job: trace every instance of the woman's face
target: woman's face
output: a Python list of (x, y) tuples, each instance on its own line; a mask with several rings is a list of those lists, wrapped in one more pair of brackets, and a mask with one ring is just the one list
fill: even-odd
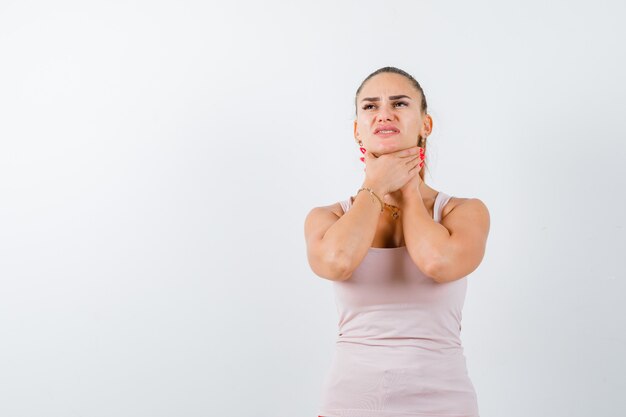
[[(354, 123), (354, 133), (357, 144), (360, 139), (364, 148), (375, 155), (384, 154), (416, 146), (418, 142), (418, 136), (428, 136), (432, 128), (432, 118), (427, 114), (423, 115), (420, 109), (421, 103), (421, 95), (403, 75), (392, 73), (380, 73), (368, 80), (363, 87), (357, 98), (357, 117)], [(386, 127), (395, 130), (395, 133), (381, 133), (376, 130)]]

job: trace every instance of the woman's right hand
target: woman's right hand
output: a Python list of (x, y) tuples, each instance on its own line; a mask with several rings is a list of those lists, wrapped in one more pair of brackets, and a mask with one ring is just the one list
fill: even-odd
[(423, 154), (423, 148), (415, 146), (413, 147), (382, 155), (376, 157), (366, 150), (364, 154), (366, 167), (366, 182), (370, 184), (375, 184), (379, 189), (383, 190), (383, 195), (389, 193), (396, 191), (404, 186), (414, 175), (418, 175), (424, 160), (419, 156)]

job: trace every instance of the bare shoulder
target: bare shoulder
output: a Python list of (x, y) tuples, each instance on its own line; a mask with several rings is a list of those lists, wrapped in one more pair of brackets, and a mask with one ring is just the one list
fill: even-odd
[(332, 204), (324, 207), (328, 210), (329, 210), (335, 214), (339, 217), (343, 216), (345, 214), (342, 205), (338, 202)]
[(337, 202), (332, 204), (323, 206), (317, 206), (312, 208), (307, 215), (305, 221), (305, 227), (309, 227), (311, 225), (317, 224), (321, 221), (323, 223), (333, 222), (339, 219), (344, 213), (341, 203)]
[(313, 207), (306, 216), (304, 223), (304, 228), (305, 238), (308, 244), (321, 240), (328, 229), (330, 227), (343, 215), (343, 210), (340, 203), (335, 203), (330, 205)]
[(443, 208), (441, 215), (442, 219), (448, 215), (454, 209), (463, 205), (467, 208), (472, 209), (482, 210), (489, 214), (487, 207), (482, 201), (481, 199), (477, 198), (451, 197), (447, 204)]
[(310, 213), (325, 213), (329, 214), (331, 213), (339, 217), (343, 216), (344, 212), (342, 207), (340, 203), (339, 202), (328, 205), (313, 207), (310, 211)]
[(490, 217), (488, 209), (484, 202), (478, 198), (473, 198), (451, 197), (447, 204), (444, 207), (442, 213), (442, 221), (448, 215), (455, 210), (458, 212), (462, 212), (470, 214), (477, 220), (481, 220), (489, 223)]

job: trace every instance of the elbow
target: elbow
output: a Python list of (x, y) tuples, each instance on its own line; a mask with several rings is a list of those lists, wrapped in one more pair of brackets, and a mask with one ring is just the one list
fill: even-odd
[(315, 259), (309, 258), (309, 263), (313, 272), (319, 277), (333, 281), (342, 281), (349, 278), (351, 275), (351, 271), (348, 263), (343, 254), (334, 252), (331, 252), (322, 257)]
[(450, 265), (450, 260), (444, 256), (443, 256), (441, 252), (434, 251), (427, 259), (425, 271), (425, 274), (438, 283), (445, 283), (453, 279), (450, 275), (451, 270)]
[(349, 261), (342, 252), (333, 252), (326, 260), (326, 264), (328, 267), (330, 273), (328, 278), (334, 281), (343, 281), (347, 279), (351, 276), (352, 272), (350, 268), (350, 263)]
[(430, 262), (424, 269), (424, 274), (429, 277), (434, 281), (438, 283), (442, 283), (446, 282), (445, 278), (442, 274), (442, 268), (440, 268), (438, 264), (434, 262)]
[(417, 256), (420, 254), (415, 254), (409, 251), (409, 255), (410, 255), (414, 263), (424, 275), (439, 283), (443, 282), (442, 274), (442, 269), (440, 260), (436, 255), (432, 253), (426, 256)]

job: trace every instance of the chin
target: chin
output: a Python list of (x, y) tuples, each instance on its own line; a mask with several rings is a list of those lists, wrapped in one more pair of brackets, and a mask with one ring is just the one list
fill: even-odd
[(416, 145), (413, 145), (397, 141), (389, 141), (386, 143), (379, 143), (372, 151), (373, 154), (385, 154), (390, 153), (409, 148)]

